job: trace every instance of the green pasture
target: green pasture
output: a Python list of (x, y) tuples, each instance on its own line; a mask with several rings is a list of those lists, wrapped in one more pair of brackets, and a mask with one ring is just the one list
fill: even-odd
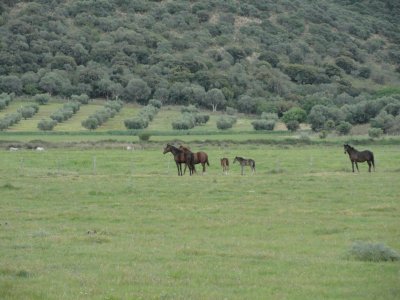
[[(333, 146), (316, 145), (304, 146), (249, 144), (230, 144), (215, 146), (201, 144), (191, 147), (208, 152), (211, 165), (204, 176), (199, 175), (178, 177), (171, 154), (162, 155), (162, 144), (149, 144), (133, 151), (118, 149), (50, 149), (43, 152), (24, 150), (13, 152), (1, 150), (0, 171), (0, 299), (396, 299), (400, 297), (399, 262), (368, 262), (355, 260), (347, 254), (354, 241), (381, 243), (400, 252), (399, 193), (400, 155), (398, 145), (366, 145), (376, 156), (376, 172), (368, 173), (366, 164), (360, 164), (360, 173), (352, 174), (350, 163), (340, 144)], [(231, 161), (236, 154), (256, 160), (256, 175), (240, 176), (240, 167), (232, 164), (228, 176), (222, 175), (218, 159), (226, 155)]]

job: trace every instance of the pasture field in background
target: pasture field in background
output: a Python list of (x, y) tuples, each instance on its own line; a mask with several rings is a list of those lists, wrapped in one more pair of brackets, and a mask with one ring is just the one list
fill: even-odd
[[(355, 241), (380, 242), (400, 252), (399, 192), (400, 158), (398, 145), (359, 146), (373, 150), (376, 157), (376, 172), (368, 173), (366, 164), (360, 164), (360, 173), (351, 174), (351, 165), (341, 146), (273, 146), (261, 144), (216, 146), (205, 145), (194, 149), (208, 151), (211, 165), (205, 175), (178, 177), (171, 154), (162, 155), (162, 146), (150, 145), (143, 150), (127, 151), (122, 149), (49, 149), (43, 152), (24, 150), (13, 152), (1, 150), (0, 171), (0, 299), (395, 299), (400, 297), (399, 262), (362, 262), (348, 256), (348, 250)], [(222, 175), (218, 159), (226, 155), (232, 161), (235, 155), (256, 159), (256, 175), (240, 176), (240, 166), (231, 164), (229, 176)]]

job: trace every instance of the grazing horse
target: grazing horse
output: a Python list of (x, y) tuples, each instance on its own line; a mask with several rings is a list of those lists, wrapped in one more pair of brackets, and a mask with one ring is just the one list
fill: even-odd
[(228, 174), (229, 166), (229, 162), (228, 158), (223, 158), (221, 159), (220, 160), (221, 166), (224, 174), (226, 175)]
[[(193, 168), (194, 172), (196, 172), (195, 167), (194, 165), (197, 164), (201, 163), (201, 164), (203, 168), (202, 173), (204, 173), (206, 171), (205, 164), (210, 165), (208, 159), (208, 154), (202, 151), (194, 153), (188, 148), (184, 146), (180, 145), (179, 149), (185, 152), (186, 153), (191, 153), (193, 156)], [(184, 173), (186, 170), (186, 165), (185, 168)]]
[(353, 147), (347, 144), (344, 144), (344, 153), (349, 155), (349, 158), (352, 164), (352, 170), (354, 173), (354, 165), (355, 163), (358, 172), (360, 171), (359, 170), (357, 162), (363, 162), (367, 161), (369, 168), (369, 172), (371, 172), (371, 164), (373, 167), (375, 172), (374, 156), (372, 152), (368, 150), (360, 151), (358, 151)]
[(238, 161), (241, 167), (241, 175), (244, 175), (243, 170), (244, 170), (244, 166), (250, 166), (253, 175), (255, 171), (255, 161), (252, 159), (245, 159), (241, 157), (238, 157), (236, 156), (233, 162), (234, 163)]
[(193, 157), (193, 153), (186, 153), (178, 148), (173, 146), (169, 144), (168, 143), (164, 149), (163, 154), (170, 152), (173, 154), (174, 158), (178, 171), (178, 176), (183, 176), (182, 172), (182, 168), (181, 164), (185, 162), (185, 166), (189, 166), (190, 175), (192, 175), (194, 171)]

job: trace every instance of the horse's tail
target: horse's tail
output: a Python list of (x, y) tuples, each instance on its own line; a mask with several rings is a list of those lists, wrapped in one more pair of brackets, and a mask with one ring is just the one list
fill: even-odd
[(207, 156), (206, 162), (209, 167), (210, 165), (208, 159), (208, 158)]

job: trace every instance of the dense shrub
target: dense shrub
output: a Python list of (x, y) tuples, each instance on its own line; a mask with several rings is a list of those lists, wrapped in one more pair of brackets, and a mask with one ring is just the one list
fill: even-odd
[(261, 117), (261, 119), (266, 120), (272, 120), (276, 122), (279, 120), (278, 114), (274, 113), (262, 112)]
[(160, 109), (162, 106), (162, 102), (159, 100), (155, 99), (151, 99), (148, 104), (154, 106), (152, 107), (157, 107), (155, 108)]
[(147, 128), (149, 123), (148, 119), (147, 119), (140, 117), (135, 117), (133, 118), (124, 120), (124, 124), (127, 129), (142, 129)]
[(384, 131), (380, 128), (370, 128), (368, 131), (368, 133), (369, 137), (374, 138), (378, 138), (382, 136), (383, 132)]
[(6, 129), (11, 126), (18, 123), (22, 118), (22, 117), (21, 113), (18, 112), (16, 113), (9, 114), (0, 119), (0, 129), (1, 131)]
[(83, 94), (79, 95), (72, 95), (71, 98), (72, 101), (81, 103), (82, 104), (88, 104), (90, 100), (89, 96), (86, 94)]
[(352, 125), (349, 123), (345, 121), (342, 121), (336, 126), (336, 130), (338, 134), (343, 135), (348, 135), (350, 132), (352, 128)]
[(11, 102), (14, 98), (14, 94), (1, 93), (0, 96), (0, 110), (1, 110), (7, 107)]
[(82, 121), (82, 126), (90, 130), (92, 130), (96, 129), (99, 125), (98, 119), (92, 116)]
[(21, 115), (23, 119), (27, 119), (32, 117), (34, 116), (36, 112), (34, 108), (29, 106), (26, 106), (19, 109), (18, 110), (18, 111)]
[(375, 262), (388, 261), (396, 261), (400, 260), (400, 254), (394, 250), (381, 243), (376, 243), (376, 244), (364, 242), (355, 242), (352, 246), (349, 252), (350, 256), (358, 260), (365, 261)]
[(236, 122), (236, 118), (232, 116), (222, 116), (218, 118), (216, 124), (218, 129), (225, 130), (231, 128)]
[(51, 119), (49, 120), (42, 119), (38, 124), (37, 126), (39, 130), (46, 131), (51, 131), (56, 126), (57, 122), (57, 121)]
[(333, 120), (337, 125), (340, 121), (344, 120), (344, 116), (342, 111), (335, 107), (329, 107), (321, 105), (315, 105), (311, 110), (308, 116), (308, 121), (313, 131), (319, 131), (323, 129), (324, 129), (325, 122), (329, 120)]
[(181, 108), (181, 112), (182, 114), (185, 113), (198, 113), (198, 108), (193, 105), (188, 105), (190, 106), (185, 106)]
[(371, 119), (370, 123), (372, 128), (380, 128), (385, 134), (393, 125), (393, 123), (395, 118), (393, 115), (389, 114), (384, 110), (382, 110), (376, 117)]
[(195, 119), (195, 123), (196, 127), (197, 125), (201, 125), (206, 124), (209, 120), (210, 116), (206, 114), (196, 114), (194, 115)]
[(306, 111), (301, 108), (297, 107), (293, 107), (287, 111), (283, 113), (282, 120), (285, 124), (286, 124), (291, 121), (296, 121), (299, 123), (301, 123), (305, 121), (307, 117), (307, 115)]
[(259, 120), (256, 120), (251, 123), (255, 131), (256, 130), (273, 130), (275, 126), (275, 121), (273, 120), (268, 120), (263, 119)]
[(40, 105), (43, 105), (47, 104), (50, 100), (50, 95), (48, 94), (38, 94), (34, 96), (34, 100)]
[(293, 132), (297, 131), (300, 127), (300, 123), (296, 120), (291, 120), (285, 123), (288, 130), (292, 132)]

